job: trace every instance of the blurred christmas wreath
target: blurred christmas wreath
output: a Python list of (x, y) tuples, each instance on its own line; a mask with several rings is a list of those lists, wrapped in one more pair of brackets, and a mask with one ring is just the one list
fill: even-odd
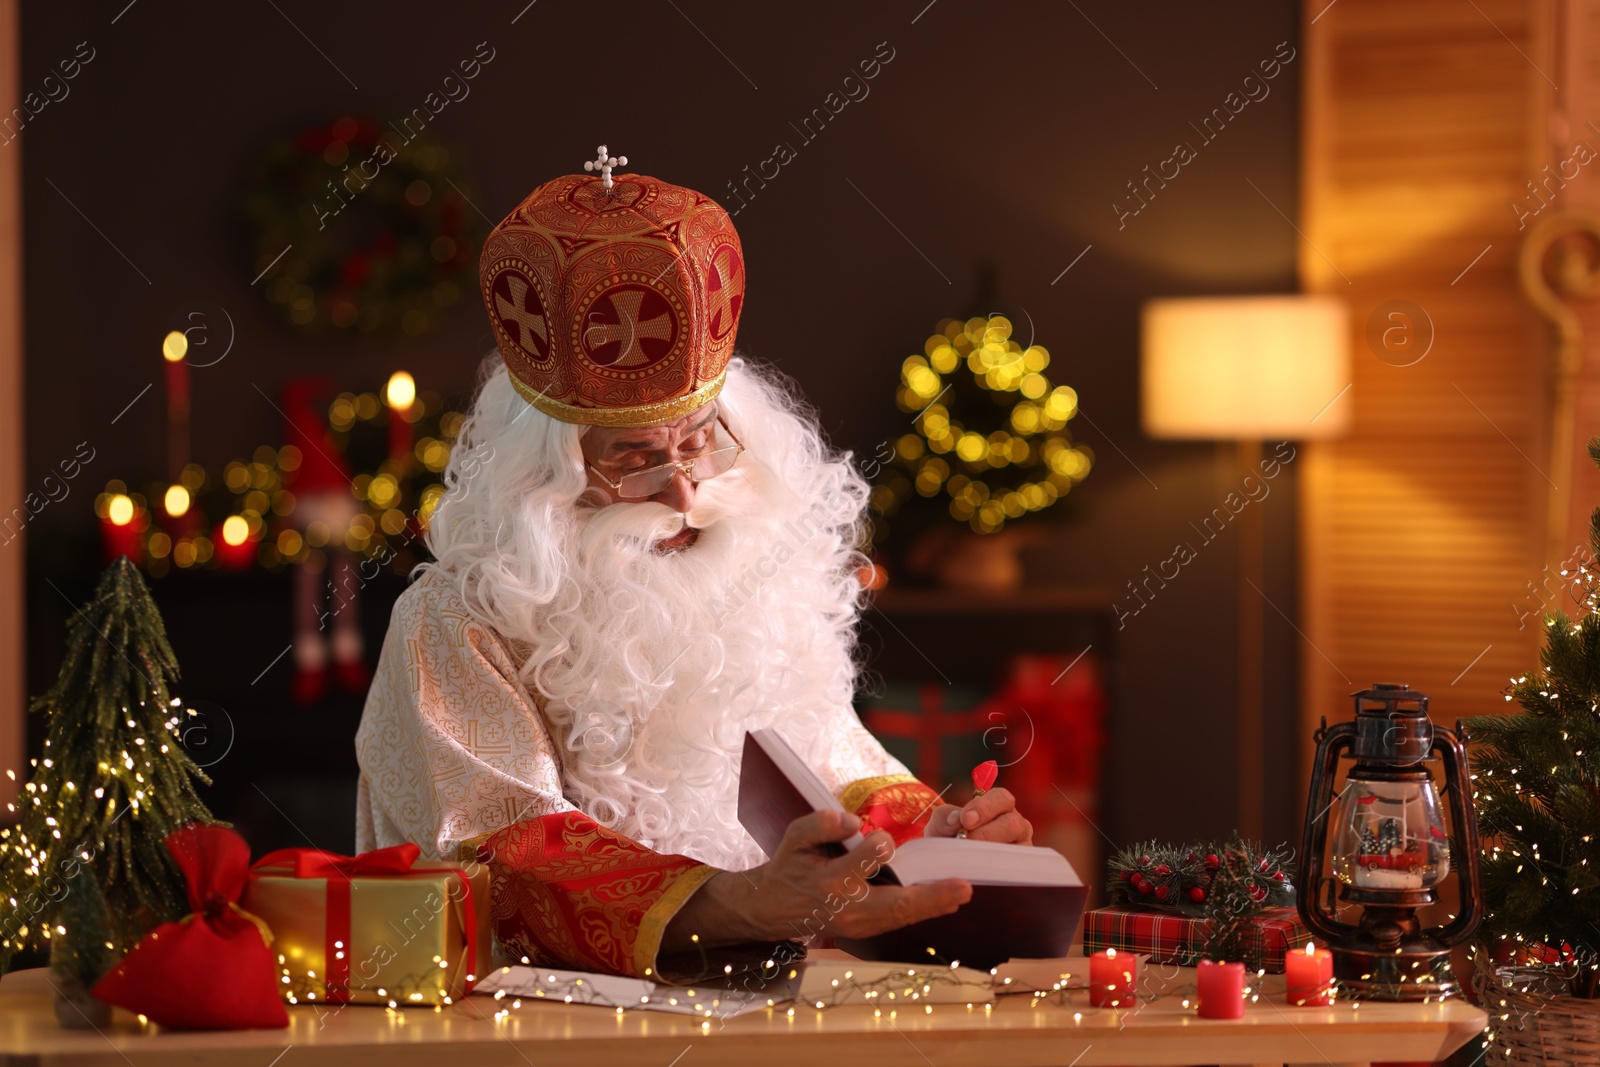
[(293, 324), (323, 333), (375, 335), (398, 331), (411, 337), (426, 333), (475, 281), (476, 252), (483, 235), (474, 211), (461, 188), (465, 180), (451, 164), (450, 153), (421, 130), (384, 128), (371, 119), (342, 117), (331, 123), (310, 127), (267, 147), (246, 190), (242, 209), (248, 222), (252, 277), (269, 276), (263, 285), (268, 300)]

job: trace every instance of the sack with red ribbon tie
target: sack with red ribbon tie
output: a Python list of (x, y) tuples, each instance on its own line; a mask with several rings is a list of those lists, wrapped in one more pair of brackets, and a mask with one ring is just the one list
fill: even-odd
[(90, 990), (97, 999), (143, 1015), (163, 1027), (190, 1029), (286, 1028), (289, 1020), (279, 993), (280, 978), (271, 948), (272, 934), (264, 920), (241, 908), (237, 902), (246, 882), (250, 848), (237, 832), (220, 824), (191, 823), (171, 832), (163, 841), (185, 877), (190, 913), (181, 920), (162, 924), (148, 934)]
[(278, 988), (288, 1002), (414, 1004), (435, 1005), (463, 997), (490, 965), (489, 869), (484, 865), (435, 864), (418, 866), (419, 846), (406, 842), (351, 857), (313, 848), (282, 849), (265, 855), (251, 867), (241, 903), (272, 926), (278, 958)]

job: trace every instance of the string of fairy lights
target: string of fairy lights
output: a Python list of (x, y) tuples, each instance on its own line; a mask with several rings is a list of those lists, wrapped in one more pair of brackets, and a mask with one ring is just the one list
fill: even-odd
[[(1086, 980), (1062, 971), (1048, 989), (1023, 984), (991, 967), (986, 975), (961, 968), (959, 960), (946, 963), (931, 949), (932, 964), (885, 969), (872, 978), (846, 968), (821, 994), (778, 985), (784, 966), (769, 958), (759, 971), (767, 985), (758, 990), (739, 990), (736, 986), (703, 981), (700, 985), (658, 985), (646, 993), (618, 993), (592, 977), (535, 968), (533, 991), (494, 990), (494, 1022), (501, 1022), (528, 1005), (543, 1001), (608, 1008), (617, 1015), (666, 1008), (700, 1018), (700, 1028), (708, 1031), (714, 1019), (746, 1011), (751, 1004), (764, 1000), (764, 1007), (792, 1018), (809, 1009), (821, 1014), (848, 1005), (871, 1006), (874, 1017), (897, 1021), (901, 1012), (935, 1014), (935, 1000), (947, 1010), (992, 1013), (1000, 996), (1028, 996), (1030, 1009), (1043, 1005), (1073, 1010), (1074, 1022), (1115, 1011), (1133, 1011), (1162, 1002), (1177, 1001), (1182, 1008), (1198, 1010), (1198, 983), (1139, 991), (1122, 1003), (1098, 1007), (1079, 998), (1090, 991)], [(405, 980), (406, 989), (377, 988), (390, 1015), (403, 1018), (404, 1010), (422, 1008), (439, 1013), (453, 1002), (449, 995), (440, 995), (435, 975)], [(281, 953), (278, 960), (289, 1003), (315, 1003), (323, 989), (314, 970), (294, 976)], [(1247, 974), (1240, 996), (1251, 1004), (1268, 995), (1265, 968)], [(1348, 993), (1341, 997), (1337, 982), (1329, 986), (1330, 998), (1359, 1009), (1361, 1002)], [(949, 998), (946, 989), (970, 993), (980, 978), (987, 996)], [(724, 965), (723, 980), (738, 981), (732, 965)], [(785, 977), (791, 982), (801, 976), (798, 967), (790, 966)], [(433, 957), (442, 972), (450, 966), (447, 958)], [(525, 955), (520, 962), (526, 967), (534, 966)], [(779, 995), (764, 996), (767, 986)]]
[[(933, 1012), (933, 1004), (924, 1002), (938, 989), (970, 987), (970, 979), (958, 973), (959, 963), (942, 966), (908, 967), (884, 972), (873, 978), (857, 977), (852, 970), (833, 980), (822, 995), (791, 993), (764, 997), (758, 992), (745, 993), (717, 985), (657, 986), (654, 992), (626, 998), (608, 992), (585, 977), (542, 972), (532, 993), (513, 993), (502, 988), (493, 994), (495, 1001), (510, 1004), (495, 1011), (497, 1022), (523, 1007), (525, 1002), (546, 1000), (608, 1007), (618, 1015), (650, 1009), (652, 1002), (702, 1017), (701, 1027), (708, 1030), (712, 1020), (724, 1014), (722, 997), (730, 995), (739, 1008), (753, 1001), (765, 1000), (765, 1006), (793, 1018), (805, 1008), (821, 1012), (860, 1001), (873, 1007), (874, 1017), (896, 1020), (901, 1010)], [(993, 1010), (992, 992), (990, 998), (965, 1002), (966, 1010)], [(763, 970), (775, 979), (782, 968), (770, 959)], [(789, 968), (787, 979), (798, 978), (798, 968)], [(724, 974), (731, 975), (732, 967), (728, 964)]]
[[(872, 492), (874, 510), (887, 519), (912, 499), (946, 497), (948, 514), (980, 534), (997, 533), (1009, 521), (1048, 508), (1090, 473), (1094, 453), (1086, 446), (1074, 443), (1066, 426), (1078, 412), (1078, 395), (1069, 385), (1053, 384), (1046, 372), (1052, 357), (1041, 344), (1022, 346), (1012, 337), (1013, 325), (1004, 315), (942, 320), (922, 351), (902, 360), (896, 400), (901, 411), (915, 414), (913, 430), (894, 440), (894, 453)], [(954, 377), (964, 371), (992, 403), (969, 402)], [(991, 430), (982, 425), (993, 420), (1002, 424)], [(983, 407), (994, 409), (986, 420)]]
[[(450, 960), (436, 953), (431, 959), (436, 968), (425, 973), (386, 977), (386, 985), (375, 988), (374, 993), (387, 1008), (394, 1009), (424, 1005), (441, 1008), (452, 1003), (454, 999), (445, 991), (445, 976), (449, 974)], [(325, 983), (312, 967), (296, 974), (286, 954), (279, 952), (277, 958), (283, 999), (289, 1004), (310, 1003), (339, 1003), (328, 998)], [(342, 959), (346, 951), (344, 942), (336, 940), (334, 944), (335, 951)], [(471, 981), (474, 977), (469, 974), (466, 980)]]

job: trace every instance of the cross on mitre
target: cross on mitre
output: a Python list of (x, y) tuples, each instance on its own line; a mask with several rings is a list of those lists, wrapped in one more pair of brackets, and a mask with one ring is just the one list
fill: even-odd
[[(604, 297), (610, 303), (616, 322), (593, 322), (585, 332), (585, 344), (597, 360), (606, 366), (629, 367), (648, 362), (650, 357), (641, 341), (646, 338), (667, 341), (673, 337), (673, 325), (670, 315), (664, 311), (643, 318), (641, 308), (646, 294), (636, 289), (613, 290)], [(618, 349), (615, 355), (601, 351), (613, 345)]]
[(542, 360), (548, 358), (548, 326), (541, 302), (525, 280), (511, 275), (506, 281), (511, 294), (509, 298), (496, 288), (494, 295), (495, 308), (505, 326), (515, 324), (518, 328), (517, 344)]
[(600, 145), (597, 149), (597, 159), (585, 162), (584, 167), (586, 172), (600, 171), (603, 187), (608, 191), (613, 187), (611, 172), (613, 167), (627, 165), (627, 156), (609, 156), (607, 145)]

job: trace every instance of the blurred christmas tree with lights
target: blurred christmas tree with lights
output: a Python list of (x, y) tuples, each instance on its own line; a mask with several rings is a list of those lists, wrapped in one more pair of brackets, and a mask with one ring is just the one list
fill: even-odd
[(1094, 458), (1088, 447), (1074, 443), (1067, 424), (1077, 414), (1078, 396), (1070, 386), (1053, 383), (1047, 373), (1051, 357), (1043, 345), (1018, 343), (1008, 317), (997, 314), (942, 320), (919, 352), (903, 359), (896, 399), (900, 410), (914, 415), (912, 430), (891, 440), (892, 451), (873, 474), (874, 543), (883, 545), (893, 528), (910, 536), (948, 516), (980, 535), (996, 534), (1010, 523), (1051, 507), (1089, 474)]
[(211, 781), (178, 743), (182, 722), (191, 712), (170, 695), (179, 670), (159, 613), (140, 571), (124, 557), (105, 571), (93, 596), (71, 620), (66, 654), (54, 686), (30, 706), (47, 721), (43, 752), (22, 790), (18, 823), (0, 831), (0, 974), (5, 972), (19, 952), (46, 948), (60, 980), (87, 987), (158, 923), (179, 919), (188, 909), (185, 882), (162, 842), (169, 831), (192, 821), (214, 821), (193, 783)]
[[(1486, 842), (1480, 863), (1486, 911), (1480, 932), (1481, 950), (1517, 964), (1544, 965), (1566, 982), (1572, 996), (1600, 997), (1600, 713), (1600, 576), (1594, 561), (1600, 554), (1600, 510), (1591, 517), (1590, 558), (1573, 573), (1563, 571), (1581, 605), (1576, 618), (1561, 611), (1547, 613), (1540, 669), (1513, 680), (1505, 695), (1522, 710), (1508, 715), (1475, 717), (1464, 722), (1472, 742), (1473, 788), (1478, 827)], [(1587, 446), (1591, 458), (1600, 465), (1600, 437)]]

